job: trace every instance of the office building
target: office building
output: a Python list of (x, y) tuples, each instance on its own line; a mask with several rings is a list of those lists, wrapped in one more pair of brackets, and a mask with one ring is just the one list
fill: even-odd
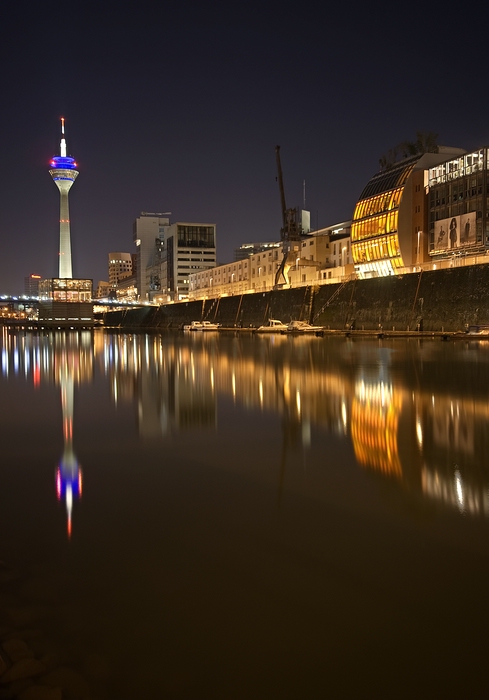
[(453, 265), (469, 256), (474, 257), (485, 254), (489, 247), (489, 210), (487, 198), (488, 188), (489, 148), (482, 148), (474, 152), (465, 154), (440, 164), (430, 169), (428, 173), (429, 200), (428, 207), (429, 216), (428, 227), (428, 251), (431, 261), (435, 264), (440, 264), (448, 259)]
[(171, 301), (178, 301), (188, 298), (190, 274), (195, 271), (209, 269), (216, 266), (216, 224), (181, 222), (171, 223), (167, 215), (143, 212), (134, 223), (134, 240), (138, 249), (137, 270), (138, 295), (140, 300)]
[(108, 269), (109, 283), (112, 289), (117, 289), (120, 280), (124, 278), (132, 275), (132, 257), (130, 253), (122, 252), (112, 252), (108, 254)]
[(24, 291), (25, 295), (33, 297), (34, 296), (38, 296), (39, 292), (39, 283), (42, 278), (40, 275), (32, 274), (24, 278)]
[(137, 249), (137, 268), (136, 275), (138, 295), (141, 300), (147, 300), (151, 297), (151, 292), (160, 291), (161, 287), (159, 278), (151, 277), (151, 272), (147, 271), (152, 267), (159, 248), (165, 240), (165, 232), (170, 225), (170, 221), (167, 213), (160, 213), (142, 212), (140, 216), (134, 221), (133, 228), (133, 239)]

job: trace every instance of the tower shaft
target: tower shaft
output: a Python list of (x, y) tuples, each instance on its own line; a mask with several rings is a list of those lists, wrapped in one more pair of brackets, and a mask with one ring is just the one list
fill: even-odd
[[(60, 190), (60, 226), (59, 249), (59, 278), (72, 278), (72, 267), (71, 244), (68, 192), (72, 182), (68, 181), (58, 181), (56, 183)], [(60, 183), (65, 186), (60, 186)]]

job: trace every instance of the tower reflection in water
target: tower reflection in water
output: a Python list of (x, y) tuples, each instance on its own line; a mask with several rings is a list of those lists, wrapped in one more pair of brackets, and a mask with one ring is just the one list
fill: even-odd
[(82, 470), (73, 449), (73, 418), (74, 396), (74, 383), (73, 374), (70, 370), (72, 366), (69, 355), (63, 351), (62, 355), (66, 361), (66, 364), (61, 363), (60, 371), (58, 380), (60, 384), (63, 422), (63, 435), (64, 447), (62, 457), (56, 471), (56, 491), (58, 500), (63, 500), (65, 504), (67, 517), (67, 535), (71, 538), (73, 501), (81, 497), (82, 493)]
[[(274, 337), (270, 338), (192, 335), (174, 332), (151, 335), (98, 332), (31, 334), (10, 333), (4, 329), (1, 360), (3, 380), (11, 373), (32, 378), (33, 383), (54, 382), (61, 388), (64, 450), (56, 472), (56, 490), (67, 511), (67, 527), (70, 534), (74, 504), (81, 494), (82, 472), (73, 448), (73, 404), (75, 387), (93, 380), (94, 357), (109, 381), (112, 400), (116, 407), (123, 401), (133, 406), (140, 439), (164, 441), (173, 434), (196, 430), (219, 430), (219, 413), (239, 404), (256, 412), (268, 411), (281, 417), (282, 443), (276, 445), (276, 462), (264, 462), (260, 468), (276, 470), (283, 479), (287, 458), (296, 449), (324, 449), (324, 466), (328, 468), (328, 440), (323, 439), (325, 431), (350, 444), (357, 465), (377, 477), (404, 491), (410, 499), (421, 500), (469, 515), (489, 516), (489, 479), (483, 457), (489, 449), (489, 406), (485, 398), (489, 391), (489, 354), (483, 346), (452, 345), (444, 354), (434, 342), (422, 345), (416, 341), (372, 342), (340, 339)], [(257, 457), (250, 443), (250, 460)]]
[(55, 486), (58, 500), (64, 504), (66, 511), (66, 523), (68, 538), (72, 535), (72, 517), (74, 504), (82, 495), (82, 469), (75, 454), (73, 444), (74, 386), (93, 381), (93, 334), (89, 331), (63, 331), (40, 333), (16, 333), (4, 328), (2, 334), (2, 372), (4, 379), (11, 374), (32, 378), (33, 386), (37, 388), (42, 384), (56, 383), (60, 387), (62, 414), (63, 450), (61, 458), (55, 470)]

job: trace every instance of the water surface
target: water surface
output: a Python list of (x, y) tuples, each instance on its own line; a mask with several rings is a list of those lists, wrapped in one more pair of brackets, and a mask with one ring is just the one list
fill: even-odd
[(18, 626), (34, 624), (55, 644), (66, 663), (85, 677), (94, 699), (113, 700), (136, 698), (230, 699), (265, 698), (456, 698), (485, 696), (488, 622), (489, 544), (488, 437), (489, 343), (236, 336), (229, 334), (20, 333), (3, 330), (1, 350), (1, 459), (0, 558), (19, 567)]

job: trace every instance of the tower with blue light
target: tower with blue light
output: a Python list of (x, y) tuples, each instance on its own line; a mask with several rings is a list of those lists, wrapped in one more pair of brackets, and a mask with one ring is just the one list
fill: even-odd
[(74, 159), (67, 155), (67, 150), (65, 136), (65, 131), (64, 118), (61, 118), (61, 131), (60, 156), (53, 156), (50, 162), (51, 168), (49, 172), (60, 192), (60, 232), (59, 255), (59, 278), (72, 278), (72, 264), (70, 230), (69, 207), (68, 194), (75, 180), (79, 173), (76, 169), (77, 165)]
[(60, 328), (69, 327), (93, 327), (93, 307), (92, 303), (93, 281), (89, 279), (73, 278), (68, 194), (78, 174), (77, 165), (74, 159), (67, 155), (64, 118), (61, 118), (61, 132), (60, 155), (52, 157), (50, 161), (51, 168), (49, 172), (60, 192), (60, 230), (59, 253), (59, 277), (42, 279), (39, 284), (39, 322), (43, 325)]

